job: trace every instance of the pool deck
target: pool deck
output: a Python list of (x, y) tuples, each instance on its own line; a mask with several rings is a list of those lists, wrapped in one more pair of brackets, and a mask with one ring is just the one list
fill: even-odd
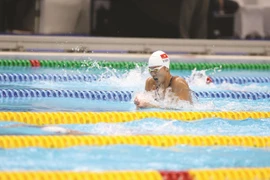
[(151, 53), (157, 50), (162, 50), (167, 53), (173, 62), (226, 62), (230, 63), (234, 62), (239, 63), (270, 63), (270, 41), (262, 40), (212, 40), (174, 39), (152, 38), (130, 38), (108, 37), (93, 37), (71, 36), (62, 36), (22, 35), (0, 35), (0, 58), (5, 59), (36, 59), (75, 60), (95, 60), (118, 61), (136, 61), (138, 62), (147, 61)]
[[(76, 53), (54, 52), (0, 52), (0, 58), (3, 59), (43, 59), (66, 60), (95, 60), (118, 61), (128, 61), (143, 62), (147, 62), (148, 58), (149, 58), (150, 54), (146, 54), (124, 53)], [(270, 63), (270, 56), (259, 56), (229, 55), (200, 55), (178, 54), (168, 54), (172, 62), (215, 62), (238, 63)]]

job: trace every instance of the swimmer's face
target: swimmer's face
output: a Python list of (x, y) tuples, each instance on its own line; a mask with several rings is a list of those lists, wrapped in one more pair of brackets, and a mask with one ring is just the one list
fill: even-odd
[(165, 78), (166, 72), (166, 68), (163, 66), (156, 66), (152, 67), (149, 67), (149, 72), (153, 78), (156, 82), (163, 82)]

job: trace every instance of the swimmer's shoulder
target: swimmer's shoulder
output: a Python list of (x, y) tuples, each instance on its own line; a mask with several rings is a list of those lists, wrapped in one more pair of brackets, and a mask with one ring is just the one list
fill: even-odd
[(145, 86), (145, 90), (150, 91), (154, 88), (152, 87), (155, 86), (155, 81), (152, 77), (148, 77), (150, 78), (147, 78)]
[(188, 86), (188, 85), (185, 79), (181, 77), (177, 76), (174, 76), (172, 80), (172, 87), (181, 86), (189, 87)]
[(146, 83), (153, 84), (155, 83), (155, 81), (152, 77), (148, 77), (150, 78), (147, 78)]

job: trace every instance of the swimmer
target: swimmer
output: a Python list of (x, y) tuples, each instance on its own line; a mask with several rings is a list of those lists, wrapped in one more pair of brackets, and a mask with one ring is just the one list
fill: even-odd
[[(85, 132), (69, 129), (62, 127), (58, 126), (54, 126), (50, 125), (40, 126), (24, 124), (13, 124), (11, 125), (2, 126), (0, 127), (0, 131), (1, 133), (1, 128), (12, 128), (27, 127), (39, 129), (42, 131), (49, 133), (52, 133), (49, 135), (88, 135), (99, 136), (103, 134), (96, 134)], [(146, 131), (148, 132), (138, 133), (139, 130), (134, 128), (126, 128), (126, 132), (133, 135), (148, 135), (155, 134), (155, 131), (149, 130)]]
[[(151, 76), (146, 80), (145, 87), (145, 91), (148, 92), (153, 92), (155, 101), (160, 101), (165, 99), (166, 98), (170, 97), (173, 99), (171, 96), (166, 95), (166, 93), (171, 93), (178, 102), (180, 100), (188, 102), (192, 105), (192, 100), (190, 91), (191, 91), (186, 81), (182, 78), (178, 76), (173, 76), (170, 74), (170, 70), (169, 68), (170, 64), (170, 60), (168, 56), (165, 52), (161, 51), (155, 51), (150, 57), (148, 63), (148, 69)], [(134, 102), (134, 103), (137, 107), (138, 108), (161, 108), (160, 106), (147, 100), (140, 97), (141, 96), (136, 96)]]
[(86, 135), (87, 133), (82, 132), (78, 131), (65, 128), (57, 126), (39, 126), (23, 124), (12, 124), (14, 125), (9, 125), (1, 127), (2, 128), (12, 128), (23, 127), (27, 127), (38, 128), (45, 132), (47, 132), (60, 135)]

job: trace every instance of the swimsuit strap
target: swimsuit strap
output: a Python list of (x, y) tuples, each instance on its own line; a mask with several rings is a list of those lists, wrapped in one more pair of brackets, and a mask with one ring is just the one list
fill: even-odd
[[(167, 88), (171, 86), (172, 82), (172, 80), (174, 77), (175, 76), (171, 76), (168, 87)], [(159, 87), (160, 86), (156, 87), (156, 90), (160, 89), (159, 88)]]
[(170, 81), (168, 87), (170, 87), (172, 83), (172, 78), (173, 80), (174, 76), (171, 76)]

